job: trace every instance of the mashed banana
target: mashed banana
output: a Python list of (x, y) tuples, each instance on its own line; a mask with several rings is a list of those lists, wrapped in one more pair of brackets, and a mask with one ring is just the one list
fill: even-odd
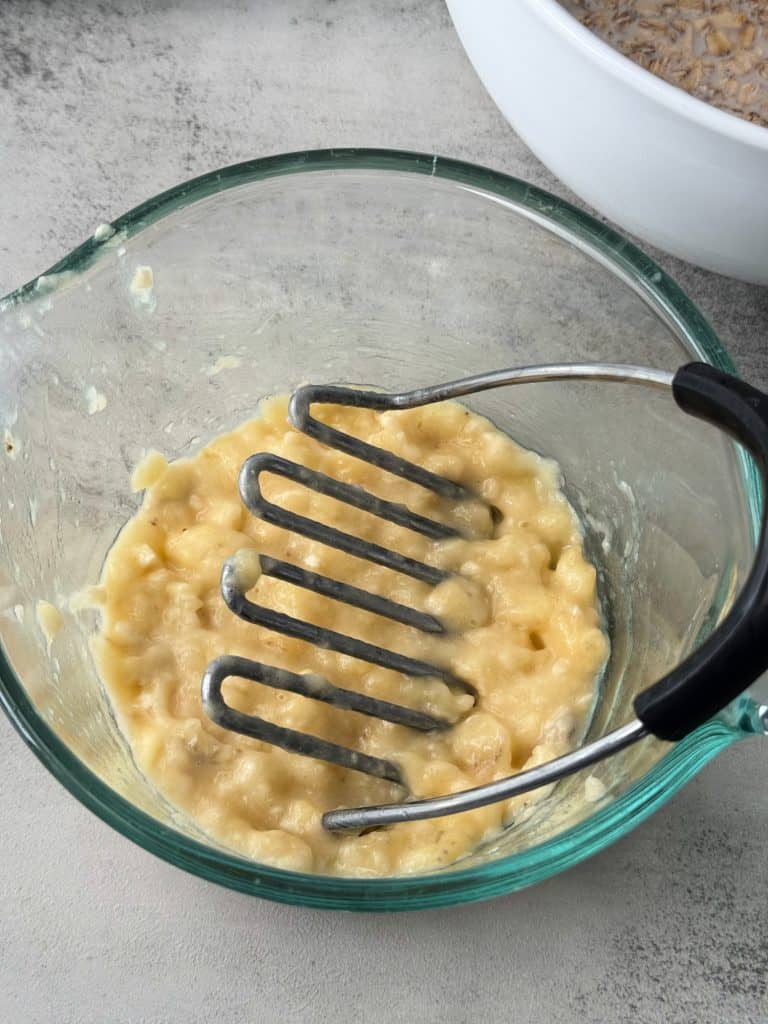
[[(500, 829), (526, 798), (436, 820), (404, 824), (360, 836), (328, 834), (319, 823), (324, 810), (402, 799), (402, 791), (391, 783), (289, 753), (215, 726), (201, 710), (200, 684), (207, 663), (224, 652), (244, 656), (298, 672), (318, 673), (338, 685), (457, 720), (447, 732), (424, 734), (236, 678), (224, 684), (225, 699), (237, 709), (399, 763), (415, 796), (447, 794), (499, 778), (563, 753), (577, 741), (593, 700), (596, 678), (608, 652), (596, 595), (595, 570), (585, 559), (578, 522), (559, 488), (556, 466), (519, 447), (485, 420), (455, 403), (386, 413), (323, 406), (325, 421), (468, 486), (484, 500), (451, 508), (429, 492), (305, 437), (287, 423), (287, 398), (264, 401), (258, 418), (215, 440), (193, 458), (170, 464), (152, 452), (134, 474), (134, 487), (146, 490), (142, 507), (121, 533), (108, 556), (103, 575), (101, 631), (95, 642), (100, 669), (140, 767), (167, 797), (219, 841), (255, 860), (299, 871), (365, 876), (420, 872), (449, 864)], [(448, 667), (478, 690), (477, 701), (437, 680), (412, 679), (242, 622), (225, 605), (218, 587), (223, 560), (250, 550), (271, 555), (433, 613), (453, 632), (434, 637), (253, 572), (251, 599), (294, 616)], [(434, 542), (275, 476), (262, 476), (265, 497), (282, 506), (458, 574), (435, 588), (269, 525), (247, 512), (237, 491), (237, 472), (249, 454), (272, 451), (437, 519), (460, 521), (475, 539)], [(502, 513), (495, 525), (488, 506)]]

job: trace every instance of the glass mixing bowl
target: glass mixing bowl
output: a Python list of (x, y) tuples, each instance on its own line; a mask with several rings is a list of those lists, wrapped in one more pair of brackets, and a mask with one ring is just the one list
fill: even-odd
[[(260, 159), (204, 176), (152, 199), (95, 234), (47, 273), (0, 303), (3, 425), (0, 585), (0, 683), (4, 708), (34, 753), (79, 800), (128, 837), (180, 867), (233, 888), (284, 902), (350, 909), (388, 909), (438, 906), (489, 897), (541, 880), (600, 849), (644, 819), (725, 745), (763, 728), (761, 700), (754, 692), (674, 747), (649, 739), (598, 766), (588, 787), (583, 774), (565, 781), (503, 834), (451, 868), (420, 876), (359, 880), (285, 872), (243, 859), (206, 835), (167, 803), (135, 766), (90, 657), (88, 639), (97, 619), (71, 596), (98, 579), (106, 551), (140, 499), (129, 491), (129, 473), (147, 447), (177, 458), (255, 413), (258, 398), (307, 381), (361, 383), (399, 390), (485, 370), (534, 362), (596, 360), (633, 362), (671, 369), (695, 357), (733, 371), (730, 359), (696, 308), (654, 262), (602, 223), (524, 182), (467, 164), (408, 153), (333, 150)], [(469, 404), (523, 443), (558, 459), (597, 563), (613, 648), (588, 734), (595, 737), (631, 718), (631, 698), (694, 647), (723, 616), (743, 582), (752, 558), (761, 498), (751, 464), (723, 434), (678, 412), (668, 395), (614, 384), (532, 384), (473, 396)], [(38, 601), (50, 601), (61, 610), (64, 625), (50, 644), (39, 622)]]

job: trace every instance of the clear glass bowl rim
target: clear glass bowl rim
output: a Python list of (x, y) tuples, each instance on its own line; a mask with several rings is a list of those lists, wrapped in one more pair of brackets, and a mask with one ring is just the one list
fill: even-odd
[[(344, 878), (280, 870), (208, 847), (167, 827), (112, 790), (78, 759), (39, 715), (5, 655), (0, 648), (0, 703), (17, 731), (48, 770), (86, 807), (139, 846), (194, 874), (230, 888), (284, 903), (347, 910), (396, 910), (446, 906), (490, 898), (538, 882), (586, 858), (622, 836), (664, 803), (721, 749), (754, 730), (748, 724), (751, 714), (713, 719), (670, 750), (651, 771), (623, 795), (576, 826), (538, 846), (482, 865), (433, 874), (376, 879)], [(0, 300), (0, 313), (72, 285), (75, 277), (109, 254), (116, 235), (126, 240), (178, 210), (222, 191), (275, 177), (326, 170), (399, 172), (439, 178), (501, 197), (600, 262), (641, 295), (688, 342), (692, 356), (735, 374), (733, 361), (700, 311), (654, 260), (614, 230), (560, 198), (518, 179), (484, 167), (431, 154), (381, 149), (334, 149), (283, 154), (242, 162), (192, 179), (149, 199), (110, 223), (114, 233), (97, 232), (45, 272)], [(744, 479), (756, 537), (761, 504), (760, 486), (750, 461), (743, 460)]]

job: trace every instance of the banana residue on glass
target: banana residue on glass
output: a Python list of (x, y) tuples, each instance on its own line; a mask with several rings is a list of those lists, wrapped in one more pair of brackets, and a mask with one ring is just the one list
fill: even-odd
[(38, 600), (36, 604), (36, 617), (38, 625), (44, 635), (49, 651), (53, 641), (60, 631), (63, 624), (62, 616), (58, 608), (53, 604), (45, 600)]
[[(261, 661), (456, 721), (449, 730), (424, 734), (240, 679), (225, 682), (224, 699), (236, 709), (397, 763), (418, 798), (451, 793), (507, 776), (566, 752), (577, 742), (593, 703), (596, 681), (608, 651), (596, 591), (596, 573), (585, 557), (580, 527), (559, 486), (557, 466), (521, 448), (487, 421), (454, 402), (397, 413), (324, 406), (325, 421), (463, 484), (483, 500), (452, 508), (430, 492), (308, 438), (288, 425), (286, 396), (263, 401), (257, 418), (207, 444), (195, 457), (169, 464), (157, 451), (147, 455), (133, 475), (133, 488), (146, 491), (141, 508), (120, 534), (108, 556), (98, 592), (103, 619), (95, 645), (100, 670), (140, 767), (164, 795), (219, 841), (255, 860), (300, 871), (359, 876), (395, 875), (427, 871), (453, 862), (498, 831), (539, 793), (446, 818), (403, 824), (361, 835), (335, 835), (322, 830), (321, 814), (328, 809), (399, 800), (403, 794), (394, 784), (278, 749), (213, 725), (201, 708), (200, 680), (209, 661), (225, 652)], [(241, 503), (236, 480), (244, 460), (257, 451), (270, 451), (435, 519), (461, 519), (473, 538), (435, 542), (273, 475), (262, 478), (265, 496), (275, 504), (456, 573), (436, 588), (285, 531), (252, 516)], [(478, 698), (452, 691), (439, 679), (414, 679), (247, 624), (227, 609), (219, 589), (222, 563), (237, 552), (237, 563), (253, 600), (290, 615), (444, 666), (476, 687)], [(445, 635), (430, 635), (260, 574), (257, 555), (262, 552), (436, 615), (448, 629)], [(488, 507), (502, 514), (494, 524)]]

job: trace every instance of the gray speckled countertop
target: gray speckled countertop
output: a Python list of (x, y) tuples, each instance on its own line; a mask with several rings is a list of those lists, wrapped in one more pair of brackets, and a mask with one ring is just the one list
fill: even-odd
[[(47, 774), (3, 718), (0, 722), (0, 1020), (41, 1024), (115, 1024), (392, 1021), (455, 1024), (479, 1020), (555, 1024), (762, 1022), (768, 1020), (768, 743), (752, 740), (724, 753), (650, 821), (594, 859), (530, 891), (469, 908), (384, 917), (322, 913), (276, 906), (220, 889), (172, 868), (112, 832), (76, 802)], [(440, 0), (291, 0), (41, 2), (4, 0), (0, 36), (0, 295), (41, 271), (102, 222), (187, 177), (257, 155), (331, 145), (413, 148), (481, 162), (566, 194), (504, 122), (468, 64)], [(768, 387), (768, 291), (717, 277), (660, 254), (659, 259), (708, 315), (747, 376)]]

